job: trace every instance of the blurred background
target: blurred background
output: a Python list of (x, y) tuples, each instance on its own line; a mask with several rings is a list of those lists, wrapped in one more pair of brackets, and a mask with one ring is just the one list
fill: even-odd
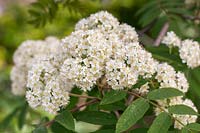
[[(1, 124), (0, 133), (30, 133), (34, 127), (33, 123), (39, 123), (42, 117), (47, 116), (50, 118), (53, 117), (41, 111), (35, 111), (27, 107), (28, 106), (21, 103), (25, 103), (24, 97), (16, 96), (13, 95), (10, 90), (10, 79), (9, 74), (13, 64), (12, 57), (14, 52), (22, 42), (28, 39), (43, 39), (48, 36), (55, 36), (59, 38), (62, 38), (69, 34), (73, 31), (75, 23), (80, 19), (87, 16), (90, 14), (100, 10), (106, 10), (110, 12), (122, 22), (127, 23), (135, 27), (140, 34), (143, 44), (151, 44), (157, 36), (161, 29), (168, 19), (169, 15), (163, 14), (163, 9), (158, 6), (154, 11), (150, 10), (146, 5), (153, 0), (58, 0), (53, 3), (57, 3), (51, 17), (46, 14), (42, 14), (42, 11), (36, 10), (36, 4), (30, 4), (37, 1), (33, 0), (0, 0), (0, 120)], [(188, 21), (186, 17), (181, 15), (187, 13), (184, 11), (191, 11), (190, 14), (200, 17), (199, 8), (198, 6), (198, 12), (192, 8), (194, 0), (182, 0), (182, 4), (186, 4), (184, 10), (169, 10), (170, 17), (174, 19), (169, 20), (170, 25), (169, 29), (174, 31), (183, 38), (189, 37), (199, 41), (200, 39), (199, 34), (200, 32), (199, 19), (191, 18)], [(80, 124), (78, 128), (84, 133), (83, 124)], [(200, 90), (196, 89), (193, 93), (198, 93), (197, 98), (200, 94)], [(40, 1), (54, 1), (52, 0), (37, 0)], [(199, 89), (198, 84), (196, 84), (197, 88)], [(147, 28), (151, 26), (151, 30)], [(20, 112), (17, 108), (21, 108)], [(140, 9), (146, 9), (143, 11)]]

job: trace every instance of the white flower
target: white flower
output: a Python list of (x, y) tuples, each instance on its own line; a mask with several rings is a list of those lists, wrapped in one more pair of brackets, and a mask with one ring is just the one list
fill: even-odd
[(92, 14), (87, 18), (85, 18), (81, 20), (76, 24), (75, 29), (76, 30), (89, 30), (98, 28), (102, 30), (106, 30), (107, 31), (112, 29), (119, 25), (119, 24), (118, 20), (109, 13), (106, 11), (101, 11), (94, 14)]
[(186, 63), (188, 67), (193, 68), (200, 66), (200, 47), (198, 42), (196, 41), (195, 41), (188, 39), (181, 41), (177, 35), (172, 31), (167, 33), (167, 36), (164, 37), (162, 42), (166, 44), (166, 45), (170, 47), (175, 46), (177, 46), (179, 48), (179, 52), (180, 58), (181, 58), (183, 63)]
[(32, 66), (31, 70), (29, 70), (28, 74), (27, 87), (28, 89), (26, 93), (26, 97), (29, 104), (33, 108), (41, 106), (43, 108), (47, 111), (51, 113), (56, 114), (56, 112), (60, 110), (60, 108), (66, 106), (69, 98), (68, 93), (71, 89), (73, 86), (70, 81), (61, 78), (59, 70), (62, 63), (60, 59), (63, 59), (58, 57), (60, 57), (61, 56), (51, 55), (46, 56), (39, 58), (37, 58), (37, 60)]
[(185, 76), (182, 72), (177, 72), (177, 74), (173, 67), (169, 65), (166, 63), (162, 63), (157, 66), (157, 73), (155, 77), (158, 81), (160, 84), (160, 88), (171, 87), (179, 90), (183, 92), (184, 93), (186, 93), (188, 91), (189, 85)]
[(199, 66), (200, 64), (200, 47), (198, 43), (198, 42), (187, 39), (183, 41), (179, 50), (180, 56), (181, 60), (182, 58), (183, 63), (186, 63), (190, 68), (194, 68)]
[(144, 95), (146, 95), (149, 91), (149, 83), (148, 82), (146, 83), (139, 88), (135, 89), (137, 90), (139, 94)]
[(47, 37), (44, 41), (40, 40), (35, 40), (37, 41), (32, 40), (28, 40), (23, 42), (18, 48), (15, 52), (13, 58), (15, 65), (12, 70), (11, 73), (12, 86), (12, 90), (13, 94), (18, 95), (23, 95), (25, 94), (27, 79), (28, 71), (37, 60), (37, 58), (39, 58), (42, 56), (50, 54), (57, 53), (61, 52), (62, 48), (61, 47), (60, 42), (57, 38), (53, 37)]
[(172, 31), (166, 33), (168, 34), (163, 38), (162, 43), (163, 43), (170, 47), (176, 47), (174, 46), (180, 47), (181, 43), (181, 41), (179, 37)]

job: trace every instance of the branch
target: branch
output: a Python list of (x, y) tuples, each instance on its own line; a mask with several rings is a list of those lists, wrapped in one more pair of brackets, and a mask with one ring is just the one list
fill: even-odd
[(154, 43), (155, 46), (159, 46), (163, 38), (168, 30), (169, 26), (169, 24), (167, 21), (162, 28), (157, 38)]
[(55, 119), (52, 120), (44, 124), (45, 127), (50, 127), (55, 121)]
[(78, 97), (92, 99), (96, 99), (100, 100), (100, 98), (86, 95), (82, 95), (71, 93), (68, 94), (71, 96)]
[(182, 17), (186, 19), (193, 20), (200, 20), (200, 17), (196, 16), (191, 16), (183, 15)]
[(92, 100), (87, 102), (81, 105), (76, 107), (69, 111), (71, 112), (75, 112), (82, 108), (83, 107), (93, 104), (99, 102), (99, 100), (98, 99), (94, 99)]

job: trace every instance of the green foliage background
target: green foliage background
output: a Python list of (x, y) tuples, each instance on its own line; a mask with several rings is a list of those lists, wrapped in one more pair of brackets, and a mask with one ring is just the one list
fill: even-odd
[[(0, 123), (0, 132), (17, 133), (26, 133), (31, 132), (34, 128), (33, 123), (38, 124), (54, 117), (42, 111), (35, 111), (28, 107), (24, 98), (12, 95), (10, 91), (10, 84), (9, 73), (12, 66), (13, 65), (12, 58), (13, 53), (22, 41), (29, 39), (43, 39), (47, 36), (56, 36), (60, 38), (64, 37), (72, 32), (75, 24), (78, 20), (89, 15), (90, 14), (100, 10), (106, 10), (110, 12), (120, 20), (120, 22), (128, 23), (130, 25), (134, 26), (140, 35), (140, 40), (145, 46), (147, 50), (152, 52), (154, 57), (162, 61), (166, 61), (177, 69), (185, 72), (190, 83), (190, 90), (186, 95), (194, 102), (198, 109), (200, 109), (200, 69), (198, 68), (193, 70), (189, 69), (183, 64), (181, 62), (178, 56), (175, 48), (170, 55), (169, 49), (162, 45), (156, 48), (151, 46), (158, 35), (161, 29), (167, 21), (169, 24), (169, 30), (174, 30), (181, 38), (192, 38), (195, 40), (200, 41), (200, 24), (194, 19), (187, 19), (187, 16), (194, 16), (197, 8), (199, 11), (200, 7), (191, 7), (191, 5), (187, 8), (183, 8), (184, 0), (79, 0), (62, 0), (55, 2), (52, 0), (38, 0), (38, 2), (28, 6), (22, 5), (19, 3), (10, 3), (4, 12), (0, 17)], [(89, 125), (86, 123), (78, 123), (77, 130), (81, 130), (83, 132), (88, 132), (88, 130), (95, 130), (99, 126)], [(77, 119), (83, 119), (82, 115), (78, 113)], [(89, 110), (95, 111), (95, 106), (91, 106)], [(144, 29), (149, 27), (148, 26), (152, 28), (144, 33)]]

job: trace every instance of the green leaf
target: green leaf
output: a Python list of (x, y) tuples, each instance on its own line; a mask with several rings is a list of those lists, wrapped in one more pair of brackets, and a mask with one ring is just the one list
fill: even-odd
[(111, 125), (116, 124), (117, 120), (116, 116), (113, 114), (104, 112), (96, 111), (84, 111), (77, 113), (75, 117), (76, 117), (77, 120), (86, 122), (99, 125)]
[(126, 92), (118, 90), (112, 90), (108, 92), (104, 95), (104, 96), (100, 104), (101, 105), (110, 104), (121, 100), (125, 98), (126, 96)]
[(138, 128), (136, 129), (132, 130), (128, 133), (147, 133), (148, 129), (149, 128)]
[(73, 133), (73, 131), (67, 129), (61, 125), (57, 122), (54, 122), (51, 126), (51, 131), (54, 133)]
[(43, 126), (40, 126), (33, 130), (33, 133), (48, 133), (48, 132), (47, 128)]
[(172, 123), (171, 117), (166, 113), (164, 112), (162, 113), (161, 113), (157, 116), (153, 122), (153, 123), (148, 131), (148, 133), (162, 133), (160, 132), (164, 133), (168, 133), (167, 132)]
[(109, 111), (122, 110), (122, 111), (126, 109), (126, 107), (123, 101), (119, 101), (111, 104), (102, 105), (99, 105), (99, 108), (105, 110)]
[(191, 91), (199, 97), (200, 97), (199, 85), (200, 83), (200, 68), (196, 68), (196, 69), (191, 70), (188, 72), (189, 74), (188, 80), (190, 85), (190, 87), (189, 91)]
[(27, 109), (28, 105), (26, 102), (24, 106), (23, 105), (20, 111), (20, 113), (18, 119), (18, 126), (20, 130), (23, 126), (26, 118)]
[(128, 107), (121, 116), (118, 121), (116, 127), (116, 131), (117, 133), (121, 133), (121, 132), (125, 131), (135, 124), (139, 119), (143, 117), (145, 113), (149, 108), (149, 104), (145, 99), (141, 98), (138, 99), (132, 102), (132, 104), (128, 106)]
[(98, 130), (94, 132), (91, 133), (115, 133), (115, 130), (113, 129), (102, 129)]
[(177, 70), (179, 70), (184, 71), (182, 70), (187, 69), (187, 65), (182, 63), (182, 61), (179, 56), (179, 53), (177, 48), (173, 48), (173, 50), (174, 50), (172, 54), (169, 53), (169, 48), (165, 45), (162, 44), (157, 47), (148, 45), (145, 45), (145, 49), (150, 52), (152, 53), (153, 58), (154, 58), (162, 62), (166, 62), (171, 65)]
[(169, 98), (173, 97), (180, 96), (184, 95), (182, 92), (174, 88), (159, 88), (161, 89), (157, 89), (152, 91), (148, 93), (147, 98), (151, 100), (157, 100)]
[[(200, 124), (199, 123), (192, 123), (185, 126), (182, 130), (183, 133), (191, 133), (191, 132), (188, 132), (188, 130), (192, 130), (192, 131), (200, 131)], [(192, 132), (192, 133), (194, 133)]]
[(199, 114), (190, 107), (185, 105), (180, 105), (182, 104), (178, 105), (174, 105), (169, 107), (168, 110), (169, 112), (173, 114), (186, 115), (197, 115)]
[(148, 77), (147, 79), (142, 78), (144, 77), (139, 76), (137, 83), (130, 88), (133, 89), (139, 88), (143, 85), (147, 83), (149, 81)]
[(75, 131), (73, 130), (75, 130), (75, 126), (74, 119), (71, 113), (67, 110), (64, 111), (60, 113), (62, 114), (60, 114), (55, 117), (55, 121), (56, 121), (67, 129)]

